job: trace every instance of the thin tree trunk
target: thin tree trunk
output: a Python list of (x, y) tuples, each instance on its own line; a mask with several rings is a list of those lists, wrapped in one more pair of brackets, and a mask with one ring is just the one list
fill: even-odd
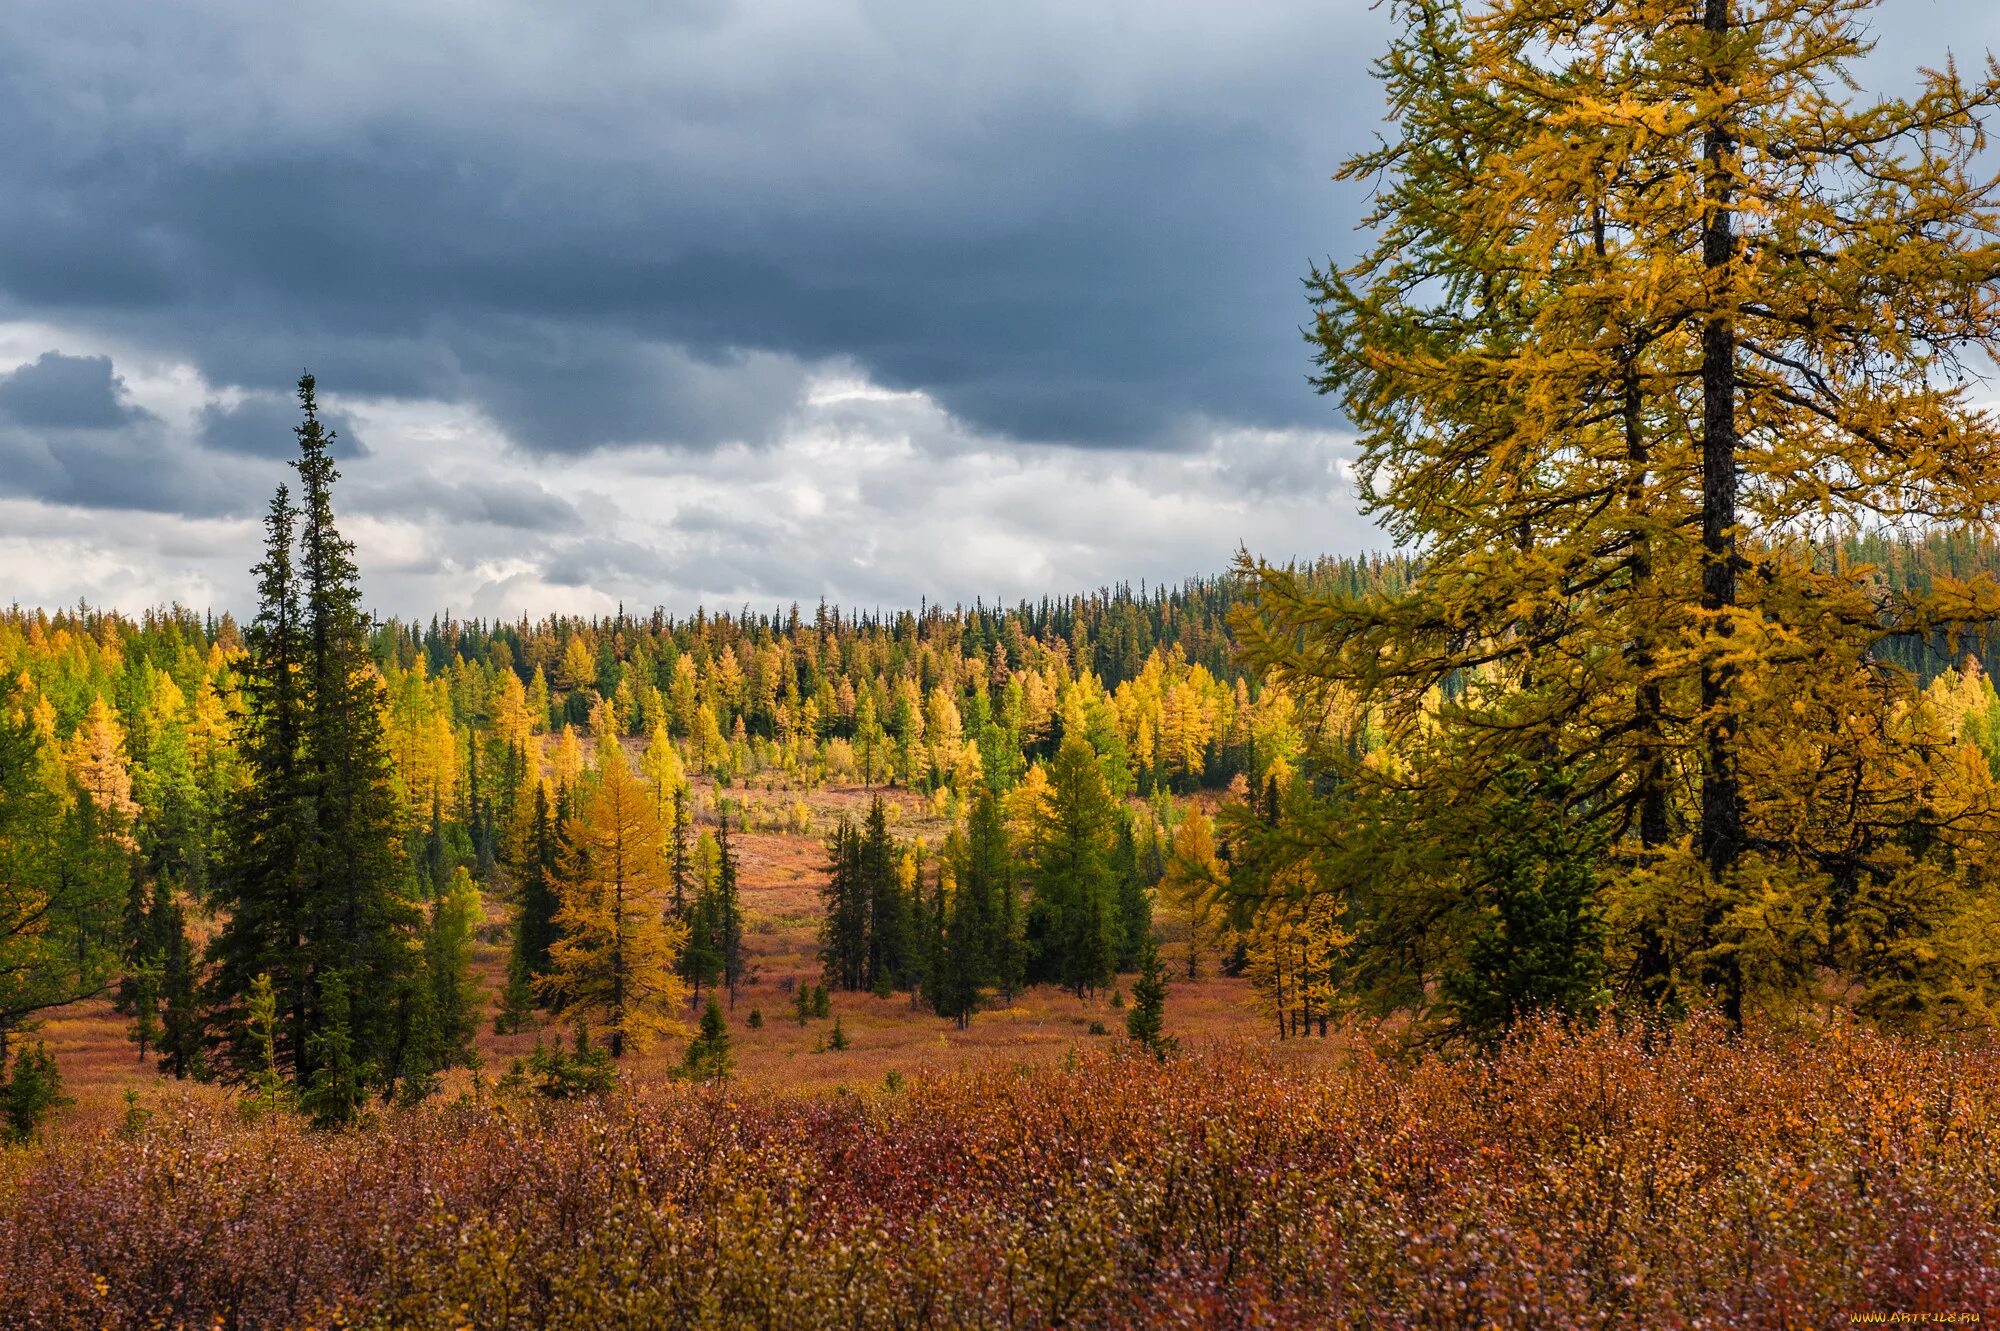
[[(1726, 638), (1731, 630), (1727, 615), (1737, 605), (1737, 502), (1736, 337), (1731, 314), (1720, 302), (1729, 285), (1726, 272), (1737, 256), (1732, 206), (1734, 189), (1730, 173), (1736, 138), (1727, 124), (1713, 124), (1705, 134), (1703, 257), (1715, 301), (1704, 324), (1702, 342), (1703, 440), (1702, 538), (1703, 548), (1702, 609), (1712, 618), (1715, 637)], [(1735, 745), (1736, 724), (1729, 712), (1732, 671), (1711, 656), (1702, 661), (1701, 688), (1705, 763), (1700, 793), (1701, 849), (1710, 874), (1720, 882), (1731, 872), (1743, 850), (1742, 808)], [(1718, 966), (1713, 978), (1721, 987), (1726, 1019), (1739, 1030), (1743, 1022), (1741, 968), (1733, 959)], [(1706, 0), (1703, 23), (1713, 46), (1719, 46), (1730, 30), (1729, 0)], [(1705, 923), (1711, 934), (1721, 923), (1719, 910), (1711, 908)]]

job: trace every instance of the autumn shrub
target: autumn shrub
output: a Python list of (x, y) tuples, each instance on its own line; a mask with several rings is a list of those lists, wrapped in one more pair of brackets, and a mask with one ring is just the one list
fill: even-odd
[(1907, 1042), (1844, 1027), (1814, 1038), (1733, 1039), (1701, 1023), (1669, 1038), (1535, 1028), (1483, 1059), (1400, 1061), (1362, 1045), (1338, 1071), (1314, 1071), (1233, 1047), (1156, 1059), (1133, 1050), (1082, 1054), (1058, 1071), (994, 1064), (941, 1077), (909, 1076), (897, 1095), (739, 1095), (727, 1083), (677, 1084), (558, 1104), (531, 1099), (397, 1111), (354, 1133), (312, 1133), (288, 1118), (248, 1124), (186, 1104), (160, 1112), (143, 1138), (73, 1137), (0, 1157), (0, 1323), (11, 1326), (738, 1327), (1814, 1327), (1844, 1324), (1849, 1313), (2000, 1313), (2000, 1050)]

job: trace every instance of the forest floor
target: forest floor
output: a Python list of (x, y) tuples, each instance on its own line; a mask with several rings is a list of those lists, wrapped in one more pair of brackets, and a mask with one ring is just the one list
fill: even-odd
[[(747, 807), (753, 828), (779, 823), (794, 801), (806, 804), (808, 830), (755, 830), (736, 835), (750, 975), (727, 1008), (737, 1079), (747, 1088), (815, 1093), (884, 1088), (891, 1071), (906, 1077), (996, 1060), (1032, 1066), (1061, 1062), (1074, 1050), (1104, 1049), (1125, 1043), (1125, 1012), (1106, 992), (1085, 999), (1051, 986), (1034, 986), (1008, 1002), (996, 995), (962, 1030), (901, 993), (886, 998), (835, 991), (830, 1001), (851, 1046), (839, 1052), (825, 1048), (832, 1020), (795, 1021), (792, 995), (797, 984), (819, 982), (818, 938), (824, 837), (840, 815), (864, 816), (870, 793), (854, 787), (803, 792), (738, 789), (727, 793)], [(115, 1124), (130, 1090), (150, 1105), (185, 1093), (200, 1099), (230, 1095), (228, 1089), (163, 1080), (128, 1040), (129, 1024), (102, 998), (55, 1011), (36, 1034), (56, 1057), (72, 1105), (62, 1118), (63, 1128), (86, 1130)], [(1207, 974), (1196, 980), (1170, 976), (1167, 1033), (1190, 1045), (1227, 1041), (1265, 1045), (1284, 1060), (1330, 1060), (1341, 1041), (1278, 1040), (1244, 979)], [(539, 1039), (572, 1038), (569, 1027), (552, 1021), (516, 1035), (495, 1035), (489, 1019), (480, 1024), (481, 1077), (496, 1080)], [(491, 897), (474, 955), (492, 1009), (504, 981), (508, 948), (505, 904)], [(948, 826), (908, 792), (890, 791), (896, 836), (940, 846)], [(668, 1079), (679, 1066), (686, 1041), (673, 1038), (624, 1059), (620, 1071), (639, 1084)], [(460, 1070), (446, 1080), (446, 1096), (473, 1091), (474, 1075)], [(1128, 998), (1131, 976), (1120, 976), (1116, 992)], [(716, 793), (704, 780), (697, 795), (708, 802)], [(686, 1019), (691, 1030), (700, 1012), (691, 1007)], [(759, 1029), (749, 1025), (752, 1011), (763, 1016)]]

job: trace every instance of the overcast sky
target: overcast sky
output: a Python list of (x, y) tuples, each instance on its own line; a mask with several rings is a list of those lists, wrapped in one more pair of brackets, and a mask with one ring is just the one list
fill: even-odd
[[(1379, 547), (1354, 507), (1340, 419), (1308, 389), (1301, 280), (1313, 258), (1350, 254), (1361, 197), (1326, 178), (1380, 123), (1370, 66), (1388, 17), (1362, 0), (812, 0), (324, 0), (302, 7), (219, 0), (5, 0), (0, 18), (0, 601), (246, 608), (262, 510), (292, 451), (290, 385), (309, 366), (344, 440), (338, 508), (359, 549), (367, 600), (383, 613), (503, 614), (836, 601), (868, 606), (1031, 596), (1218, 571), (1239, 544), (1276, 558)], [(1886, 0), (1882, 64), (2000, 46), (2000, 7), (1989, 0)]]

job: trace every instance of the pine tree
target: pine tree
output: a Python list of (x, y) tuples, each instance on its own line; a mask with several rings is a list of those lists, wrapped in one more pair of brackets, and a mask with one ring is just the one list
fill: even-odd
[(406, 1064), (417, 1077), (430, 1076), (455, 1066), (478, 1067), (480, 1058), (474, 1043), (486, 1002), (484, 987), (471, 966), (475, 929), (485, 913), (479, 890), (464, 866), (455, 869), (445, 888), (431, 907), (431, 918), (422, 944), (422, 1031), (411, 1039), (412, 1051)]
[(696, 840), (689, 868), (694, 893), (687, 909), (688, 938), (680, 957), (678, 971), (690, 988), (691, 1002), (698, 1007), (705, 989), (725, 980), (724, 932), (718, 883), (721, 855), (716, 837), (704, 830)]
[(155, 1050), (161, 1035), (159, 1004), (162, 973), (158, 961), (149, 956), (140, 961), (128, 964), (126, 976), (121, 986), (127, 1001), (127, 1014), (131, 1019), (128, 1038), (135, 1047), (138, 1061), (143, 1063), (148, 1053)]
[(149, 918), (159, 973), (160, 1030), (157, 1039), (157, 1062), (161, 1072), (178, 1079), (204, 1075), (205, 1038), (194, 949), (187, 932), (184, 911), (164, 879), (156, 879), (154, 899)]
[(64, 1093), (58, 1065), (42, 1041), (24, 1049), (14, 1056), (11, 1068), (0, 1062), (0, 1103), (0, 1141), (24, 1142), (33, 1139), (51, 1114), (71, 1102)]
[[(278, 997), (277, 1044), (299, 1080), (317, 1088), (315, 1049), (338, 1051), (348, 1062), (321, 1100), (327, 1120), (352, 1116), (339, 1108), (349, 1074), (391, 1076), (405, 985), (413, 966), (416, 913), (408, 897), (382, 725), (383, 695), (368, 647), (369, 624), (361, 611), (352, 548), (335, 527), (331, 495), (337, 477), (308, 374), (298, 384), (303, 420), (297, 430), (302, 507), (295, 510), (282, 486), (268, 514), (266, 557), (258, 567), (260, 610), (249, 639), (242, 748), (248, 779), (233, 815), (217, 889), (227, 918), (212, 947), (211, 1003), (237, 1070), (252, 1066), (244, 1003), (256, 975), (271, 975)], [(329, 1033), (323, 994), (339, 994), (352, 1031)]]
[(870, 902), (861, 879), (859, 834), (844, 814), (826, 844), (825, 882), (822, 887), (821, 956), (827, 980), (840, 989), (857, 990), (866, 987), (868, 975), (868, 926)]
[(505, 862), (514, 897), (514, 923), (507, 982), (499, 1020), (507, 1030), (518, 1031), (532, 1016), (536, 981), (551, 972), (550, 949), (557, 935), (555, 916), (558, 906), (556, 879), (561, 852), (561, 831), (546, 780), (536, 780), (533, 799), (521, 801), (510, 834)]
[(1606, 977), (1598, 913), (1596, 864), (1602, 848), (1600, 832), (1572, 812), (1574, 785), (1563, 775), (1519, 767), (1502, 774), (1501, 795), (1487, 821), (1468, 871), (1474, 911), (1457, 961), (1443, 974), (1440, 997), (1455, 1035), (1477, 1042), (1492, 1043), (1518, 1020), (1541, 1013), (1588, 1015), (1603, 1003)]
[(966, 898), (967, 925), (974, 933), (972, 944), (977, 958), (976, 979), (979, 986), (997, 988), (1011, 1000), (1025, 976), (1014, 858), (1006, 821), (996, 790), (983, 783), (975, 796), (968, 819), (956, 876), (959, 890)]
[(921, 869), (914, 879), (911, 897), (913, 933), (918, 945), (919, 984), (912, 990), (912, 1006), (920, 999), (941, 1015), (944, 1011), (944, 988), (950, 959), (946, 948), (950, 912), (947, 902), (947, 881), (950, 876), (950, 866), (947, 862), (939, 865), (933, 874), (929, 893), (924, 892)]
[(670, 867), (671, 899), (669, 909), (673, 917), (685, 924), (689, 922), (691, 906), (690, 818), (687, 806), (688, 791), (685, 784), (674, 788), (671, 801), (670, 846)]
[(307, 1061), (312, 1070), (297, 1100), (316, 1126), (323, 1128), (340, 1128), (352, 1125), (359, 1117), (378, 1072), (357, 1047), (348, 981), (344, 973), (335, 969), (321, 976), (317, 995), (320, 1020), (308, 1039)]
[(1141, 951), (1138, 975), (1133, 984), (1133, 999), (1126, 1023), (1128, 1037), (1163, 1060), (1174, 1047), (1174, 1041), (1163, 1033), (1164, 1004), (1167, 986), (1156, 943), (1149, 934), (1144, 941)]
[(878, 990), (897, 986), (911, 970), (912, 952), (908, 928), (908, 908), (897, 875), (895, 845), (888, 832), (885, 804), (879, 795), (871, 800), (868, 816), (854, 856), (857, 897), (866, 904), (866, 958), (863, 979), (867, 987)]
[(578, 1015), (607, 1027), (612, 1057), (646, 1048), (657, 1037), (682, 1029), (675, 1014), (686, 1001), (686, 988), (674, 968), (688, 932), (665, 918), (667, 884), (662, 830), (651, 797), (621, 757), (600, 763), (598, 781), (587, 794), (582, 811), (566, 825), (559, 879), (561, 904), (555, 919), (561, 935), (550, 949), (554, 972), (537, 983), (541, 990)]
[(1038, 977), (1061, 984), (1078, 995), (1110, 983), (1116, 947), (1115, 885), (1110, 861), (1116, 811), (1093, 749), (1080, 734), (1066, 734), (1050, 767), (1047, 792), (1033, 812), (1028, 839), (1028, 875), (1033, 891), (1030, 923), (1037, 945), (1034, 961)]
[(936, 911), (940, 921), (937, 954), (932, 985), (934, 1010), (964, 1029), (969, 1025), (970, 1016), (979, 1007), (995, 966), (987, 950), (991, 934), (990, 900), (984, 900), (962, 880), (958, 882), (948, 904), (943, 901), (941, 886)]
[(398, 1002), (417, 967), (415, 942), (419, 920), (398, 850), (397, 817), (382, 723), (384, 692), (368, 648), (369, 621), (362, 609), (352, 544), (336, 529), (331, 492), (338, 475), (329, 452), (333, 437), (318, 418), (313, 377), (306, 373), (297, 384), (303, 419), (295, 431), (300, 449), (299, 603), (302, 614), (300, 665), (306, 694), (298, 762), (313, 820), (306, 870), (310, 957), (322, 977), (337, 973), (350, 1016), (353, 1065), (373, 1077), (392, 1076)]
[(727, 811), (719, 815), (716, 837), (717, 857), (711, 914), (723, 984), (727, 985), (732, 1008), (739, 987), (744, 978), (743, 919), (738, 882), (738, 866), (730, 835)]
[(285, 486), (279, 486), (267, 516), (265, 558), (257, 567), (259, 608), (245, 639), (246, 657), (241, 668), (242, 719), (238, 731), (239, 756), (246, 778), (233, 797), (213, 884), (222, 925), (208, 947), (212, 971), (207, 999), (227, 1064), (241, 1076), (260, 1070), (261, 1041), (251, 1032), (248, 1001), (260, 975), (276, 994), (275, 1025), (270, 1033), (275, 1054), (298, 1077), (309, 1068), (305, 1047), (314, 1002), (307, 886), (312, 806), (299, 759), (305, 720), (301, 617), (293, 561), (297, 515)]
[(684, 1074), (692, 1080), (723, 1080), (730, 1076), (734, 1064), (730, 1038), (722, 1009), (716, 998), (712, 994), (705, 1007), (697, 1036), (688, 1045), (684, 1061)]
[(1115, 911), (1118, 939), (1116, 969), (1120, 971), (1136, 971), (1153, 930), (1151, 897), (1141, 866), (1131, 818), (1122, 814), (1117, 819), (1117, 829), (1111, 857), (1111, 869), (1115, 883)]

